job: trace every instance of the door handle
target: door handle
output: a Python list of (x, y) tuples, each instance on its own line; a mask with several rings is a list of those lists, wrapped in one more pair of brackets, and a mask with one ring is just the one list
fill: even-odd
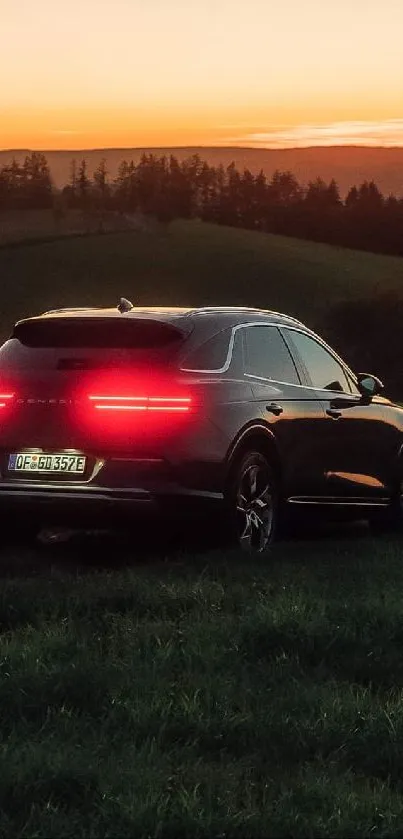
[(267, 405), (266, 404), (266, 409), (268, 412), (272, 413), (277, 416), (278, 416), (282, 413), (284, 409), (279, 405), (275, 403), (271, 403)]
[(342, 412), (343, 411), (332, 408), (328, 408), (330, 409), (326, 409), (326, 414), (333, 419), (338, 419), (342, 416)]

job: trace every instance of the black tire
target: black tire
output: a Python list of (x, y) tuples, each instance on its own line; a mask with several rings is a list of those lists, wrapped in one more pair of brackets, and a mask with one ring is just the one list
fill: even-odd
[(227, 531), (232, 544), (250, 554), (261, 554), (266, 552), (274, 541), (279, 521), (279, 504), (278, 483), (273, 469), (266, 456), (258, 451), (248, 451), (235, 461), (231, 468), (227, 486), (226, 499)]

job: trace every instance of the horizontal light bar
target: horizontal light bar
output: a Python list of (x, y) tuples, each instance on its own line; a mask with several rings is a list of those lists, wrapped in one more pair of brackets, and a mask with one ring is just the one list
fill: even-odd
[(96, 410), (110, 410), (133, 411), (137, 411), (135, 410), (141, 411), (147, 410), (147, 405), (107, 405), (95, 405)]
[(149, 401), (152, 402), (159, 402), (190, 403), (192, 399), (188, 398), (173, 398), (163, 397), (165, 398), (159, 397), (149, 397)]
[(13, 399), (14, 395), (14, 393), (3, 393), (5, 394), (0, 393), (0, 408), (4, 408), (6, 407), (8, 402)]
[(187, 412), (189, 409), (189, 405), (183, 406), (170, 406), (166, 405), (168, 406), (150, 406), (149, 405), (148, 410), (155, 411), (172, 411)]
[(170, 405), (162, 406), (138, 405), (108, 405), (104, 404), (102, 405), (94, 405), (95, 409), (99, 410), (120, 411), (154, 411), (177, 412), (186, 412), (189, 410), (189, 406), (168, 406)]
[(177, 403), (185, 403), (189, 404), (192, 400), (189, 398), (157, 397), (137, 396), (122, 396), (90, 395), (89, 398), (92, 401), (118, 401), (135, 402), (133, 401), (142, 402)]
[(139, 401), (143, 402), (147, 401), (148, 397), (146, 396), (135, 396), (137, 397), (131, 396), (132, 397), (126, 396), (96, 396), (90, 395), (89, 398), (92, 401), (100, 400), (129, 401)]
[(89, 395), (89, 399), (93, 402), (102, 403), (93, 405), (98, 410), (121, 411), (154, 411), (177, 412), (189, 412), (191, 400), (189, 397), (159, 397), (137, 396)]

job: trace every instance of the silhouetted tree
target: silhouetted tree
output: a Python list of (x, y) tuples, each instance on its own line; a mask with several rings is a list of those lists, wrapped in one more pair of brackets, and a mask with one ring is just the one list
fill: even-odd
[(77, 198), (78, 186), (77, 163), (75, 158), (71, 160), (70, 169), (70, 183), (72, 202), (76, 202)]
[(348, 209), (353, 209), (356, 205), (358, 201), (358, 190), (356, 186), (355, 185), (350, 188), (346, 198), (345, 205)]
[(115, 197), (115, 204), (121, 212), (123, 212), (129, 209), (129, 163), (124, 159), (119, 165), (117, 175), (114, 181)]
[(80, 203), (83, 207), (87, 201), (90, 189), (91, 184), (87, 174), (87, 163), (85, 159), (82, 159), (78, 172), (77, 182), (78, 186)]
[(106, 159), (103, 157), (93, 174), (95, 204), (98, 214), (98, 229), (100, 233), (104, 232), (105, 215), (107, 207), (109, 194), (108, 175)]
[(36, 151), (25, 157), (22, 172), (22, 189), (25, 194), (23, 199), (25, 207), (31, 207), (40, 209), (52, 207), (52, 186), (50, 172), (45, 155)]
[(93, 176), (93, 180), (97, 189), (103, 206), (105, 205), (107, 193), (108, 193), (108, 184), (107, 180), (108, 174), (106, 160), (107, 159), (103, 158), (94, 172)]

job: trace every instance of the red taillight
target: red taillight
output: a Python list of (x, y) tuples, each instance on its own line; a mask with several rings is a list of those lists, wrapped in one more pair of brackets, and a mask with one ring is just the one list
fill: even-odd
[(0, 409), (2, 409), (8, 406), (12, 401), (14, 397), (14, 393), (8, 393), (10, 392), (6, 393), (0, 393)]
[(115, 370), (96, 375), (89, 372), (81, 382), (76, 394), (78, 401), (76, 420), (89, 434), (105, 441), (121, 439), (126, 442), (155, 441), (180, 432), (180, 428), (189, 421), (197, 405), (193, 395), (185, 383), (161, 371), (149, 370), (133, 373), (123, 370)]
[(143, 396), (90, 395), (89, 398), (96, 410), (121, 411), (151, 411), (174, 412), (186, 413), (190, 410), (191, 404), (191, 397)]

